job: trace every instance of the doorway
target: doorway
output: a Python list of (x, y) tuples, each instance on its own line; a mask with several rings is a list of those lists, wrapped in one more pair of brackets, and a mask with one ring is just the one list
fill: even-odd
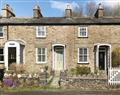
[(99, 54), (99, 69), (101, 70), (105, 70), (106, 58), (105, 51), (100, 51)]
[(4, 50), (5, 62), (5, 66), (7, 71), (8, 69), (10, 65), (10, 64), (14, 63), (18, 64), (23, 63), (23, 55), (24, 45), (25, 47), (24, 43), (23, 43), (20, 41), (7, 41), (5, 44)]
[(16, 47), (9, 47), (8, 50), (8, 66), (10, 66), (10, 64), (15, 63), (16, 63)]
[(64, 47), (62, 46), (54, 46), (54, 69), (55, 71), (59, 71), (64, 70)]

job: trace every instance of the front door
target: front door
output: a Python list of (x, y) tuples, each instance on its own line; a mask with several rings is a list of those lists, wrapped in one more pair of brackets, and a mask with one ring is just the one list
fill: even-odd
[(55, 70), (58, 71), (65, 69), (64, 68), (64, 47), (62, 46), (55, 46), (54, 49), (54, 58)]
[(105, 70), (105, 63), (106, 65), (105, 60), (106, 62), (105, 57), (105, 52), (99, 52), (99, 69), (101, 70)]
[(10, 64), (15, 63), (16, 63), (16, 47), (8, 47), (8, 66), (10, 66)]

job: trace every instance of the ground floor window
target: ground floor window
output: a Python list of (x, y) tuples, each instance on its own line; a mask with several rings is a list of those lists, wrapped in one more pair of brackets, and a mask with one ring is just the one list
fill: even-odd
[(88, 63), (88, 49), (86, 48), (78, 48), (78, 63)]
[(0, 38), (4, 37), (3, 36), (3, 31), (4, 33), (3, 29), (4, 30), (2, 25), (1, 27), (0, 25)]
[(3, 63), (4, 61), (4, 49), (2, 48), (0, 48), (0, 63)]
[(36, 62), (39, 63), (46, 63), (47, 59), (47, 49), (45, 48), (36, 48)]

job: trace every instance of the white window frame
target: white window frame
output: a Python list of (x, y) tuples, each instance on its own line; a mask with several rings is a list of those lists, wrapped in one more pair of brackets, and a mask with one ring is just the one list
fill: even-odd
[(0, 61), (0, 63), (4, 63), (4, 58), (5, 60), (4, 53), (4, 48), (0, 48), (1, 49), (3, 49), (3, 54), (0, 54), (0, 56), (3, 56), (4, 57), (3, 61)]
[[(41, 38), (45, 38), (46, 36), (46, 26), (36, 26), (36, 37)], [(38, 34), (39, 30), (38, 32), (39, 29), (37, 28), (41, 27), (45, 28), (44, 29), (45, 34), (44, 32), (45, 35), (40, 35)]]
[[(38, 61), (38, 48), (36, 48), (36, 63), (39, 64), (43, 64), (47, 63), (47, 48), (45, 48), (45, 61)], [(45, 47), (40, 47), (43, 48)]]
[[(78, 48), (78, 63), (90, 63), (88, 61), (89, 53), (88, 48), (84, 47), (82, 47)], [(80, 57), (79, 50), (81, 48), (83, 48), (81, 49), (86, 48), (87, 50), (87, 61), (79, 61), (79, 55)]]
[[(88, 37), (88, 27), (78, 27), (78, 37), (79, 37), (83, 38)], [(80, 32), (81, 28), (85, 28), (86, 30), (86, 35), (85, 36), (81, 35), (80, 36)]]
[(1, 26), (0, 27), (2, 27), (2, 30), (3, 36), (0, 36), (0, 38), (4, 38), (4, 26)]

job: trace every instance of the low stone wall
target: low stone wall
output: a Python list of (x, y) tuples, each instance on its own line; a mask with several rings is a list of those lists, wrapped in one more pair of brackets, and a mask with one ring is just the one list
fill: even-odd
[(29, 86), (27, 87), (34, 86), (43, 86), (47, 85), (48, 81), (48, 80), (50, 76), (48, 73), (33, 74), (6, 74), (5, 72), (3, 80), (3, 86), (8, 87), (20, 87)]
[(71, 75), (65, 72), (62, 72), (60, 75), (60, 86), (63, 88), (69, 89), (73, 89), (74, 87), (74, 89), (89, 90), (99, 90), (108, 89), (109, 87), (107, 79), (107, 76), (98, 75), (94, 74), (82, 75), (83, 76), (79, 75)]
[(108, 89), (108, 87), (107, 80), (105, 79), (82, 79), (78, 77), (79, 78), (67, 78), (66, 80), (62, 80), (61, 78), (61, 85), (60, 83), (61, 87), (68, 89), (72, 89), (72, 88), (84, 90), (97, 90)]
[(28, 86), (45, 86), (47, 83), (47, 79), (45, 78), (39, 79), (41, 78), (22, 78), (18, 79), (15, 83), (17, 84), (14, 86), (21, 86), (19, 87)]

